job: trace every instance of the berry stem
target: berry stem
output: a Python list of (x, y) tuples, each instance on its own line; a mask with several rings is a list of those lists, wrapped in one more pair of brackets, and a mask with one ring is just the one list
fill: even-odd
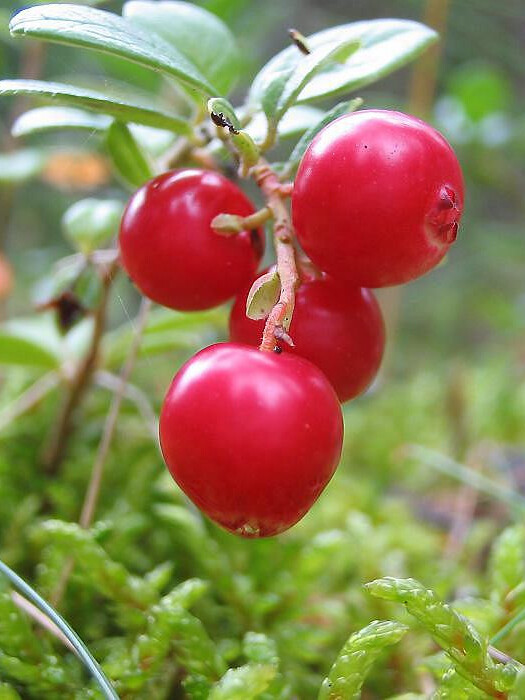
[(239, 233), (243, 231), (257, 229), (273, 216), (272, 210), (267, 206), (246, 217), (230, 214), (220, 214), (212, 220), (212, 228), (218, 233), (222, 235), (229, 235)]
[(282, 184), (267, 162), (261, 159), (252, 171), (255, 180), (267, 199), (267, 205), (274, 218), (274, 228), (273, 237), (277, 263), (277, 270), (280, 278), (281, 288), (279, 299), (271, 311), (266, 321), (261, 344), (259, 349), (263, 351), (272, 352), (275, 346), (276, 337), (289, 329), (295, 304), (295, 292), (299, 279), (295, 258), (294, 233), (288, 210), (284, 200), (290, 193), (290, 188)]

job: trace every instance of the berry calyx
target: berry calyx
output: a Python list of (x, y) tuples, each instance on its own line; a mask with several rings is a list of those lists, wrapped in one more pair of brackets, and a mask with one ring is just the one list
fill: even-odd
[(246, 230), (231, 236), (222, 236), (212, 228), (211, 223), (217, 215), (227, 213), (247, 217), (255, 212), (252, 204), (240, 189), (221, 174), (211, 171), (189, 169), (167, 172), (146, 183), (132, 196), (122, 218), (119, 241), (122, 264), (135, 284), (145, 296), (162, 305), (182, 311), (206, 309), (219, 305), (235, 295), (254, 274), (264, 250), (264, 237), (261, 230)]
[(265, 537), (283, 532), (302, 518), (316, 500), (332, 476), (339, 461), (343, 432), (342, 416), (335, 392), (320, 370), (303, 358), (285, 353), (268, 353), (237, 343), (223, 343), (206, 348), (189, 360), (175, 376), (164, 401), (160, 418), (160, 443), (165, 460), (174, 479), (194, 503), (220, 526), (238, 535), (246, 537)]
[[(306, 358), (322, 370), (332, 384), (341, 402), (354, 398), (368, 387), (377, 373), (383, 356), (385, 341), (385, 330), (381, 311), (373, 293), (368, 289), (343, 285), (324, 274), (320, 277), (308, 276), (303, 278), (295, 296), (295, 306), (289, 333), (293, 341), (293, 346), (278, 340), (276, 347), (287, 353), (294, 353)], [(237, 297), (230, 316), (229, 328), (231, 341), (256, 346), (260, 344), (265, 322), (261, 320), (252, 320), (246, 316), (246, 299), (249, 288)]]
[(456, 238), (464, 197), (461, 169), (452, 148), (441, 134), (428, 124), (414, 117), (398, 112), (378, 110), (364, 110), (342, 116), (329, 124), (313, 139), (299, 166), (292, 198), (292, 213), (298, 239), (308, 255), (316, 265), (336, 278), (370, 288), (400, 284), (419, 277), (437, 265)]

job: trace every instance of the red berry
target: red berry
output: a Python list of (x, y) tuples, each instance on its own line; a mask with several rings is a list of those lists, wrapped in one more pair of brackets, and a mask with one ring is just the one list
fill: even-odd
[(165, 398), (160, 417), (160, 438), (163, 455), (173, 478), (194, 503), (219, 525), (236, 534), (247, 537), (260, 537), (278, 534), (295, 524), (315, 502), (335, 471), (340, 455), (343, 432), (341, 411), (334, 391), (322, 372), (304, 358), (284, 353), (280, 355), (233, 343), (223, 343), (206, 348), (189, 360), (175, 376)]
[(132, 280), (144, 295), (165, 306), (183, 311), (212, 308), (237, 294), (254, 274), (264, 249), (264, 239), (261, 231), (246, 231), (230, 236), (219, 235), (211, 227), (211, 222), (217, 214), (226, 213), (249, 216), (254, 210), (250, 202), (240, 189), (219, 173), (193, 169), (168, 172), (146, 183), (132, 197), (123, 215), (119, 240), (122, 263)]
[[(295, 307), (289, 332), (294, 342), (293, 348), (282, 342), (278, 346), (287, 352), (295, 352), (318, 366), (331, 382), (341, 402), (354, 398), (368, 387), (378, 371), (383, 354), (385, 339), (384, 324), (379, 306), (372, 292), (365, 288), (343, 286), (324, 274), (321, 278), (305, 278), (297, 290)], [(230, 316), (230, 340), (256, 346), (260, 344), (265, 322), (251, 320), (245, 315), (247, 290), (237, 297)]]
[(293, 220), (300, 243), (315, 264), (335, 277), (366, 287), (379, 287), (404, 283), (427, 272), (440, 261), (456, 238), (464, 198), (462, 174), (454, 152), (442, 135), (423, 121), (398, 112), (375, 110), (365, 110), (343, 116), (326, 126), (313, 140), (302, 159), (295, 182), (292, 200)]

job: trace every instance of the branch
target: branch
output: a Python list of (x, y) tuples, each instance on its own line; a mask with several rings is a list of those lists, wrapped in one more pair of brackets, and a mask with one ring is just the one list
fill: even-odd
[(102, 285), (102, 297), (95, 313), (93, 333), (90, 346), (86, 355), (78, 367), (72, 379), (69, 393), (64, 403), (49, 444), (43, 458), (46, 473), (51, 476), (57, 473), (65, 454), (73, 426), (74, 413), (89, 386), (90, 380), (97, 362), (100, 345), (105, 327), (107, 310), (111, 287), (116, 271), (117, 263), (113, 262), (103, 274)]
[(295, 257), (294, 238), (294, 233), (288, 210), (284, 202), (284, 198), (290, 195), (290, 187), (281, 183), (275, 173), (265, 161), (261, 160), (260, 164), (254, 167), (252, 172), (255, 180), (267, 199), (267, 207), (272, 212), (274, 220), (274, 230), (273, 237), (281, 288), (279, 299), (267, 318), (260, 347), (262, 351), (273, 351), (277, 337), (288, 330), (291, 322), (295, 303), (295, 291), (299, 281)]
[(113, 439), (122, 402), (125, 396), (127, 385), (139, 351), (145, 327), (151, 306), (151, 300), (143, 298), (137, 319), (133, 340), (130, 347), (128, 355), (120, 374), (120, 381), (114, 395), (92, 471), (90, 481), (84, 502), (80, 518), (80, 525), (85, 528), (89, 528), (92, 524), (99, 497), (104, 468), (108, 453)]

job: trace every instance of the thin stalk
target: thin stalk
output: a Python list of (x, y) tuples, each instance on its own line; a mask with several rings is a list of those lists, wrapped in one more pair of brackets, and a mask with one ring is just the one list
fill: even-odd
[(525, 498), (508, 488), (474, 470), (431, 449), (418, 445), (408, 445), (403, 452), (408, 457), (420, 460), (427, 465), (445, 474), (466, 484), (490, 497), (501, 501), (525, 514)]
[(496, 644), (510, 632), (519, 624), (525, 620), (525, 607), (517, 612), (516, 615), (499, 630), (490, 640), (491, 644)]
[(62, 632), (69, 642), (77, 655), (94, 679), (102, 691), (104, 698), (111, 700), (119, 700), (113, 687), (99, 665), (80, 638), (64, 619), (30, 586), (2, 561), (0, 561), (0, 573), (4, 575), (14, 587), (51, 621)]
[(114, 435), (120, 410), (125, 394), (127, 385), (139, 351), (142, 338), (151, 306), (151, 301), (144, 297), (138, 315), (133, 340), (126, 360), (119, 377), (119, 385), (114, 395), (105, 425), (103, 434), (94, 463), (79, 522), (82, 527), (87, 528), (92, 524), (100, 493), (105, 464)]
[(35, 622), (48, 631), (66, 646), (71, 652), (77, 653), (68, 639), (58, 627), (32, 603), (25, 597), (16, 591), (12, 591), (11, 597), (16, 606), (34, 620)]
[(260, 350), (270, 352), (274, 350), (275, 342), (280, 330), (288, 331), (293, 313), (295, 302), (295, 290), (299, 283), (299, 277), (295, 258), (294, 233), (288, 210), (283, 198), (290, 195), (290, 188), (280, 182), (277, 176), (265, 161), (261, 160), (260, 164), (253, 168), (253, 175), (255, 180), (267, 199), (267, 206), (274, 218), (274, 228), (273, 237), (277, 263), (277, 270), (280, 278), (281, 286), (279, 298), (266, 320)]
[(270, 208), (266, 206), (246, 217), (242, 217), (238, 215), (230, 214), (220, 214), (213, 219), (211, 224), (213, 229), (218, 233), (225, 235), (232, 235), (243, 231), (256, 229), (263, 225), (267, 221), (272, 218), (273, 214)]
[(113, 262), (103, 274), (102, 285), (102, 297), (95, 313), (93, 333), (89, 349), (77, 369), (72, 379), (69, 393), (63, 405), (49, 444), (43, 458), (44, 465), (48, 475), (55, 475), (58, 471), (65, 454), (73, 426), (74, 414), (89, 386), (92, 375), (96, 366), (100, 345), (105, 327), (110, 291), (118, 263)]

